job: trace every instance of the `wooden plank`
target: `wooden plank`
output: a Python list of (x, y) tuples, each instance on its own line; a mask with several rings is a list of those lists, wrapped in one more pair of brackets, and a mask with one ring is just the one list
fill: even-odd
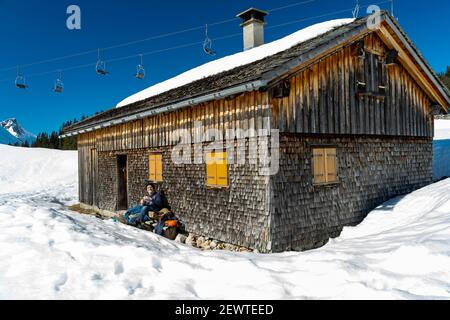
[(313, 80), (314, 90), (313, 97), (314, 105), (314, 109), (315, 129), (314, 133), (320, 133), (320, 98), (321, 94), (319, 89), (320, 77), (320, 71), (319, 67), (320, 63), (316, 63), (313, 67), (313, 72), (314, 76)]
[(239, 96), (235, 98), (234, 103), (236, 104), (235, 108), (236, 112), (236, 122), (235, 120), (236, 126), (236, 130), (237, 138), (239, 139), (241, 138), (241, 134), (239, 129), (241, 128), (241, 116), (242, 118), (241, 109), (241, 101)]
[(248, 101), (249, 105), (248, 108), (249, 112), (248, 113), (249, 121), (249, 125), (250, 137), (255, 137), (256, 123), (255, 101), (255, 92), (253, 91), (249, 93), (248, 94)]
[(246, 133), (249, 129), (250, 125), (249, 119), (250, 111), (250, 95), (247, 93), (245, 93), (242, 97), (242, 102), (243, 118), (241, 118), (243, 125), (243, 129)]
[(304, 124), (303, 128), (305, 133), (310, 132), (310, 107), (309, 101), (310, 99), (308, 71), (303, 71), (302, 75), (303, 101), (303, 118)]
[(357, 124), (358, 114), (356, 106), (356, 95), (355, 88), (356, 84), (355, 75), (354, 57), (349, 52), (349, 66), (348, 70), (349, 76), (349, 81), (348, 88), (349, 94), (348, 101), (349, 105), (350, 121), (350, 130), (349, 130), (351, 134), (357, 134)]
[(313, 165), (314, 183), (317, 184), (321, 184), (326, 182), (325, 169), (325, 149), (321, 148), (313, 148)]
[(338, 76), (338, 84), (339, 94), (338, 98), (339, 104), (339, 133), (343, 134), (347, 131), (345, 126), (346, 122), (346, 118), (345, 95), (345, 75), (346, 71), (345, 70), (343, 50), (337, 53), (338, 63), (338, 69), (339, 67)]
[(334, 118), (333, 116), (334, 126), (334, 133), (337, 133), (336, 134), (340, 132), (339, 115), (339, 81), (338, 58), (336, 54), (332, 56), (332, 70), (333, 76), (332, 74), (333, 82), (333, 94), (332, 92), (333, 100), (333, 112)]
[(295, 90), (295, 81), (293, 85), (292, 79), (293, 80), (294, 78), (292, 77), (289, 79), (285, 81), (289, 81), (290, 87), (289, 94), (287, 98), (285, 98), (286, 112), (286, 122), (287, 120), (286, 126), (287, 132), (295, 132), (294, 128), (295, 128), (294, 124), (295, 118), (294, 112), (295, 110), (294, 106)]
[(259, 92), (256, 92), (255, 95), (256, 101), (255, 99), (256, 109), (256, 127), (257, 133), (258, 131), (263, 129), (263, 112), (262, 97), (263, 93)]
[(334, 126), (334, 117), (333, 94), (333, 80), (332, 63), (332, 59), (327, 57), (326, 62), (326, 75), (327, 79), (326, 98), (325, 112), (327, 113), (327, 132), (331, 134), (335, 133)]
[(344, 98), (345, 114), (345, 129), (344, 133), (349, 134), (347, 133), (351, 133), (351, 129), (350, 98), (350, 64), (349, 60), (350, 56), (350, 48), (347, 48), (343, 50), (344, 64), (344, 76), (345, 74), (344, 83), (344, 88), (345, 94)]
[(295, 81), (295, 132), (299, 133), (303, 132), (303, 126), (302, 111), (301, 90), (300, 75), (297, 75), (294, 77)]
[[(379, 135), (381, 132), (381, 108), (380, 99), (376, 98), (374, 102), (375, 119), (375, 125), (374, 123), (375, 131), (374, 129), (375, 134)], [(372, 55), (373, 64), (374, 68), (372, 74), (373, 72), (374, 86), (374, 92), (378, 92), (379, 90), (378, 86), (380, 82), (378, 70), (379, 66), (379, 61), (377, 56), (376, 55)]]
[(327, 122), (327, 112), (326, 107), (327, 101), (326, 94), (327, 90), (326, 69), (326, 63), (325, 61), (321, 61), (320, 63), (319, 61), (319, 123), (320, 133), (324, 134), (328, 132), (327, 127), (328, 127)]
[(318, 69), (317, 64), (313, 66), (312, 65), (312, 70), (310, 72), (310, 93), (311, 99), (310, 97), (311, 111), (311, 133), (318, 133)]

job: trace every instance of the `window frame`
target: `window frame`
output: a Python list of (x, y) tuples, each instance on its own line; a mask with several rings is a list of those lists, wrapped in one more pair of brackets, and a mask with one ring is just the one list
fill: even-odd
[(363, 59), (363, 63), (359, 67), (363, 69), (356, 72), (355, 83), (354, 83), (356, 94), (359, 96), (366, 96), (381, 99), (385, 99), (388, 94), (388, 89), (387, 68), (385, 60), (386, 59), (381, 53), (372, 51), (364, 48), (360, 48), (365, 52), (362, 56), (358, 56), (359, 59)]

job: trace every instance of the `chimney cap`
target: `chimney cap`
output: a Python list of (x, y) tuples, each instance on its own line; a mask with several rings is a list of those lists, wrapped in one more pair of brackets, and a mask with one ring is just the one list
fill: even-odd
[(236, 17), (241, 18), (244, 20), (244, 24), (246, 22), (254, 19), (259, 20), (262, 22), (264, 22), (264, 17), (268, 15), (269, 13), (265, 11), (257, 9), (253, 7), (252, 7), (238, 14)]

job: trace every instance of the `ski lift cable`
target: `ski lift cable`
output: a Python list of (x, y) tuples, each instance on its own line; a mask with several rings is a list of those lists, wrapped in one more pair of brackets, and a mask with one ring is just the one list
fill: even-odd
[[(115, 45), (104, 47), (103, 50), (111, 50), (136, 44), (149, 41), (177, 35), (184, 33), (190, 32), (203, 29), (205, 27), (203, 26), (198, 26), (179, 30), (163, 34), (152, 36), (137, 40), (122, 43)], [(22, 64), (22, 68), (26, 68), (37, 65), (50, 63), (54, 62), (73, 58), (94, 53), (97, 52), (97, 48), (85, 51), (71, 54), (53, 58), (51, 58), (26, 64)], [(270, 9), (268, 12), (273, 12), (313, 2), (320, 0), (310, 0), (308, 1), (303, 1), (295, 3), (285, 6)], [(232, 22), (237, 20), (240, 18), (233, 18), (220, 21), (209, 23), (209, 26), (215, 26)], [(12, 67), (8, 67), (0, 69), (0, 72), (10, 71), (16, 68), (16, 66)]]
[(359, 15), (360, 6), (360, 2), (361, 1), (357, 0), (356, 1), (355, 7), (352, 13), (353, 14), (353, 18), (355, 18), (356, 19)]
[[(302, 22), (347, 12), (355, 8), (348, 8), (341, 10), (335, 11), (319, 15), (305, 18), (284, 23), (267, 27), (266, 30), (277, 28)], [(165, 52), (190, 47), (197, 46), (203, 43), (203, 41), (197, 41), (199, 42), (194, 42), (175, 46), (156, 50), (144, 53), (141, 54), (144, 56), (146, 56)], [(104, 62), (109, 64), (122, 61), (136, 58), (139, 54), (134, 54), (126, 56), (110, 59)], [(84, 68), (91, 67), (96, 65), (96, 63), (86, 63), (88, 64), (83, 64), (65, 68), (60, 70), (65, 72)], [(219, 41), (239, 36), (243, 36), (241, 32), (214, 38), (211, 40), (215, 41)], [(29, 78), (42, 76), (54, 73), (58, 70), (51, 70), (38, 73), (30, 74), (27, 77)], [(374, 5), (380, 5), (392, 2), (390, 0), (382, 2), (376, 3)], [(0, 79), (0, 82), (5, 82), (10, 81), (10, 78)], [(98, 52), (98, 49), (90, 51), (89, 53)], [(370, 5), (364, 5), (360, 8), (366, 8)]]
[[(272, 26), (269, 26), (264, 29), (268, 30), (280, 27), (298, 23), (310, 20), (312, 20), (329, 16), (347, 12), (354, 9), (354, 7), (350, 8), (340, 10), (311, 17), (309, 17), (280, 24)], [(385, 4), (390, 3), (390, 0), (386, 1), (377, 3), (364, 5), (360, 6), (360, 10), (362, 8), (367, 8), (372, 5), (381, 5)]]
[(317, 0), (306, 0), (308, 1), (304, 1), (291, 4), (280, 7), (275, 8), (267, 10), (266, 11), (270, 13), (290, 8), (297, 6), (298, 6), (315, 2), (319, 1)]

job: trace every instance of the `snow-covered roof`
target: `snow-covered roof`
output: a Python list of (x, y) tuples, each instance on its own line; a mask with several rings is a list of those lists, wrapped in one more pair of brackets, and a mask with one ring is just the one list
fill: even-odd
[(237, 67), (251, 63), (286, 50), (303, 42), (309, 40), (340, 26), (351, 23), (356, 19), (338, 19), (316, 24), (298, 31), (283, 38), (249, 50), (241, 52), (204, 64), (165, 81), (159, 83), (141, 91), (121, 101), (117, 106), (118, 108), (140, 101), (144, 100), (168, 91), (188, 84), (201, 79), (218, 74), (222, 72), (231, 70)]

